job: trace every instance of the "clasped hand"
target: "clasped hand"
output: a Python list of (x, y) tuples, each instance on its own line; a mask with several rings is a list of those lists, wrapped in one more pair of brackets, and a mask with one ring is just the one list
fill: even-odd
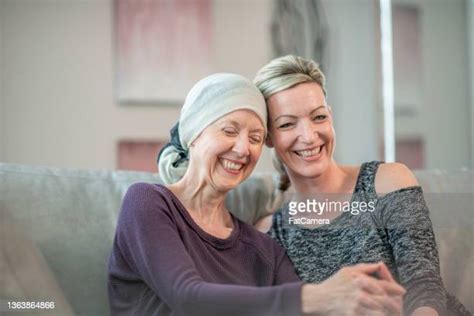
[(403, 311), (403, 296), (407, 291), (397, 283), (384, 263), (380, 262), (375, 264), (368, 264), (364, 263), (341, 268), (338, 272), (320, 284), (307, 284), (303, 286), (302, 293), (302, 301), (303, 312), (308, 315), (335, 315), (339, 316), (354, 315), (368, 315), (372, 316), (389, 315), (402, 315)]

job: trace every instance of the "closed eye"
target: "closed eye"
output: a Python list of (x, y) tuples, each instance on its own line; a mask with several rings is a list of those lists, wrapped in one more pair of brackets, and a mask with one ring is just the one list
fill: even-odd
[(250, 140), (253, 144), (261, 144), (263, 140), (261, 137), (251, 137)]
[(281, 128), (283, 129), (291, 127), (295, 124), (293, 123), (287, 122), (289, 123), (285, 123), (278, 126), (280, 127), (277, 128)]
[(327, 115), (318, 115), (314, 117), (313, 120), (316, 121), (322, 121), (326, 119), (327, 117)]
[(230, 128), (226, 128), (224, 129), (223, 130), (224, 134), (228, 136), (235, 136), (237, 135), (237, 131), (234, 129)]

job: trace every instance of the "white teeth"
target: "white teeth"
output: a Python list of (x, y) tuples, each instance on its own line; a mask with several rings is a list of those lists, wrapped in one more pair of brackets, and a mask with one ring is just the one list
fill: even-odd
[(320, 146), (312, 150), (297, 151), (297, 153), (303, 157), (310, 157), (319, 154), (322, 146)]
[(240, 170), (242, 166), (242, 164), (237, 164), (228, 160), (224, 159), (221, 159), (222, 163), (224, 167), (225, 168), (231, 170)]

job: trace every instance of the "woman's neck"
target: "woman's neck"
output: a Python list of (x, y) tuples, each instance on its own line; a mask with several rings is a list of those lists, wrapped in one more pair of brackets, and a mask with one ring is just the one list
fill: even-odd
[(181, 180), (176, 183), (169, 186), (168, 187), (180, 200), (194, 219), (200, 224), (212, 227), (233, 227), (232, 219), (225, 207), (225, 201), (226, 193), (217, 191), (210, 185), (203, 182), (193, 181), (192, 178), (185, 175)]
[(290, 182), (294, 188), (296, 194), (330, 193), (350, 193), (353, 186), (353, 181), (347, 181), (350, 174), (346, 169), (346, 168), (338, 166), (334, 160), (331, 160), (326, 170), (316, 177), (302, 177), (289, 173)]

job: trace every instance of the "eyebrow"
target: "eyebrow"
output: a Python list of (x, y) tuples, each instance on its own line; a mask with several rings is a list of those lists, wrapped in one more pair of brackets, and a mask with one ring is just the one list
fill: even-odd
[[(240, 126), (239, 123), (233, 120), (228, 120), (230, 121), (225, 121), (222, 123), (226, 124), (224, 123), (229, 123), (235, 126), (235, 127), (239, 127)], [(251, 133), (255, 132), (259, 132), (263, 133), (265, 132), (263, 128), (258, 128), (250, 130)]]
[[(283, 114), (281, 115), (280, 115), (274, 119), (275, 123), (278, 119), (285, 117), (296, 118), (298, 117), (294, 115)], [(321, 105), (311, 111), (310, 114), (311, 114), (315, 112), (321, 108), (324, 107), (326, 107), (326, 105)]]

